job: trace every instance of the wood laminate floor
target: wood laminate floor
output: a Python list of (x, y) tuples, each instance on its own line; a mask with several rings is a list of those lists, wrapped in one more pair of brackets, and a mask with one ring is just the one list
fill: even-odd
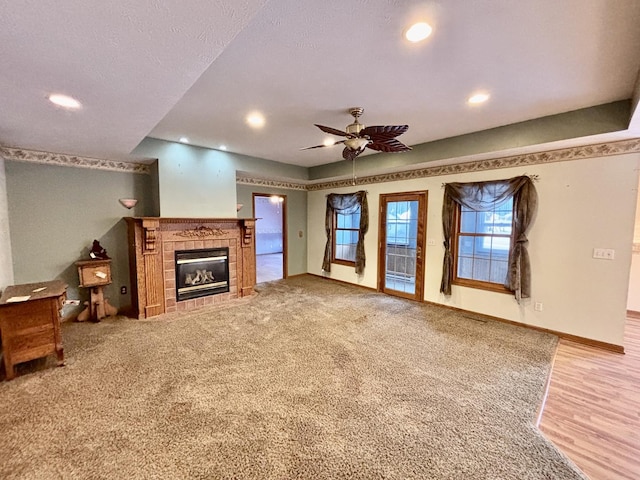
[(547, 398), (539, 426), (544, 434), (593, 480), (640, 480), (640, 319), (628, 318), (625, 333), (625, 355), (617, 354), (565, 340), (560, 340), (553, 369)]
[(257, 279), (256, 283), (271, 281), (283, 278), (283, 253), (276, 253), (274, 254), (266, 254), (256, 255), (256, 265)]

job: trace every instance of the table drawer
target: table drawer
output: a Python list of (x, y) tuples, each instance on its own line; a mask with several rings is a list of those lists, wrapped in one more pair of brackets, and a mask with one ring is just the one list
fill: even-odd
[(102, 285), (106, 285), (111, 283), (111, 272), (108, 263), (103, 265), (84, 265), (79, 269), (79, 273), (82, 286), (86, 287)]

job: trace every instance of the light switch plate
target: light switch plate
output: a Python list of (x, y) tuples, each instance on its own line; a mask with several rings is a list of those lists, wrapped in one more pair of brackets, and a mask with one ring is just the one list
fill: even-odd
[(593, 258), (597, 259), (614, 260), (615, 258), (615, 250), (613, 249), (595, 248), (593, 250)]

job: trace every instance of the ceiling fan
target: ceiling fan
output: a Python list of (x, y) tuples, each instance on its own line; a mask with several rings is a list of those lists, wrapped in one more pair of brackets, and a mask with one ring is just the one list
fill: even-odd
[(345, 160), (353, 160), (367, 148), (378, 151), (385, 152), (400, 152), (412, 150), (395, 138), (408, 130), (408, 125), (371, 126), (366, 127), (358, 121), (364, 110), (362, 107), (354, 107), (347, 110), (354, 118), (354, 122), (346, 127), (346, 131), (342, 131), (331, 127), (315, 124), (319, 129), (326, 133), (347, 138), (344, 140), (338, 141), (332, 144), (326, 144), (303, 148), (302, 150), (319, 148), (341, 144), (345, 145), (342, 155)]

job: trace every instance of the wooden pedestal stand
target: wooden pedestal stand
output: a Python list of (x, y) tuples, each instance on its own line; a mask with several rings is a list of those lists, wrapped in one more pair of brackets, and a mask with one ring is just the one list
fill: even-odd
[(90, 301), (85, 303), (86, 307), (77, 317), (77, 321), (82, 322), (90, 319), (91, 321), (98, 322), (107, 316), (112, 316), (117, 314), (117, 309), (109, 304), (107, 299), (104, 298), (103, 288), (111, 283), (110, 259), (80, 261), (76, 263), (80, 280), (80, 287), (91, 289), (90, 294)]

